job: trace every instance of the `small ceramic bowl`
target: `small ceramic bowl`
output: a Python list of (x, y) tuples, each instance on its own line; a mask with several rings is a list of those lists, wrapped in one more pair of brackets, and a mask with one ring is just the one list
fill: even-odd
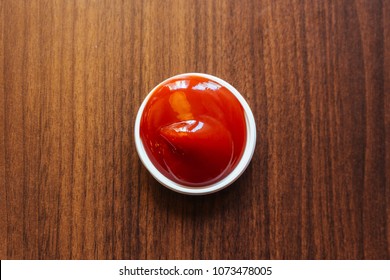
[(155, 179), (167, 188), (180, 193), (190, 195), (203, 195), (213, 193), (221, 190), (232, 184), (236, 180), (240, 177), (247, 167), (252, 158), (254, 152), (256, 140), (256, 126), (252, 111), (243, 97), (232, 85), (221, 79), (211, 75), (200, 73), (185, 73), (170, 78), (179, 78), (187, 76), (196, 76), (203, 77), (216, 82), (228, 89), (238, 100), (243, 107), (246, 121), (246, 127), (247, 137), (244, 151), (240, 160), (234, 169), (227, 176), (212, 184), (200, 187), (192, 187), (183, 185), (175, 182), (166, 177), (157, 169), (149, 158), (146, 152), (140, 136), (140, 125), (145, 106), (152, 95), (159, 86), (165, 83), (168, 79), (161, 83), (151, 90), (141, 105), (137, 114), (135, 124), (135, 139), (136, 149), (143, 164)]

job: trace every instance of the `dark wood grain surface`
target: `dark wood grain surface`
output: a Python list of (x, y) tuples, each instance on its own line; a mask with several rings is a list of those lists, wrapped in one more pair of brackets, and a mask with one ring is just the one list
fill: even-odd
[[(390, 259), (390, 0), (320, 1), (255, 0), (241, 1), (130, 1), (123, 0), (67, 1), (0, 0), (0, 258), (6, 259)], [(141, 164), (136, 153), (133, 138), (134, 121), (139, 105), (150, 89), (166, 78), (184, 72), (204, 72), (223, 78), (242, 92), (253, 110), (257, 124), (258, 139), (253, 161), (240, 179), (225, 191), (202, 197), (193, 197), (177, 194), (159, 185)]]

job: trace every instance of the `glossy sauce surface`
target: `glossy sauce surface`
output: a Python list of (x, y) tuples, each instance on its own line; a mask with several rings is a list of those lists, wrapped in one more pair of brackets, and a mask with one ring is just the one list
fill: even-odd
[(155, 90), (146, 105), (141, 119), (140, 130), (141, 138), (145, 149), (151, 161), (161, 173), (170, 179), (178, 183), (189, 186), (205, 186), (216, 182), (227, 176), (235, 167), (242, 156), (246, 140), (246, 127), (244, 111), (239, 101), (229, 90), (218, 83), (207, 78), (196, 76), (182, 76), (178, 78), (173, 78), (166, 81)]

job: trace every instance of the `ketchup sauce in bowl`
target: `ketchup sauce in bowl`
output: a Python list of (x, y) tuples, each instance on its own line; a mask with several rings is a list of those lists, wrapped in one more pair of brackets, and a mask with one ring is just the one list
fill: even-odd
[(189, 73), (172, 77), (162, 82), (151, 91), (142, 104), (137, 115), (135, 126), (135, 139), (137, 151), (144, 165), (155, 178), (162, 184), (175, 191), (187, 194), (205, 194), (215, 192), (229, 185), (239, 177), (250, 162), (255, 147), (256, 137), (256, 130), (253, 115), (247, 103), (237, 90), (225, 81), (211, 75), (196, 73)]

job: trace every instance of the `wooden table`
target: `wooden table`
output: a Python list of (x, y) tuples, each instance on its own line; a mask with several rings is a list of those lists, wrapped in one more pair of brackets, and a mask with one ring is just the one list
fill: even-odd
[[(1, 0), (0, 67), (0, 259), (366, 259), (389, 259), (390, 253), (390, 1), (381, 0), (333, 1), (264, 0), (260, 1), (149, 1), (97, 0), (57, 1)], [(240, 179), (229, 188), (216, 194), (200, 197), (193, 197), (177, 194), (159, 185), (142, 165), (136, 153), (133, 136), (134, 120), (140, 104), (150, 89), (166, 78), (182, 72), (204, 72), (223, 78), (242, 92), (253, 110), (257, 124), (257, 145), (252, 162)]]

